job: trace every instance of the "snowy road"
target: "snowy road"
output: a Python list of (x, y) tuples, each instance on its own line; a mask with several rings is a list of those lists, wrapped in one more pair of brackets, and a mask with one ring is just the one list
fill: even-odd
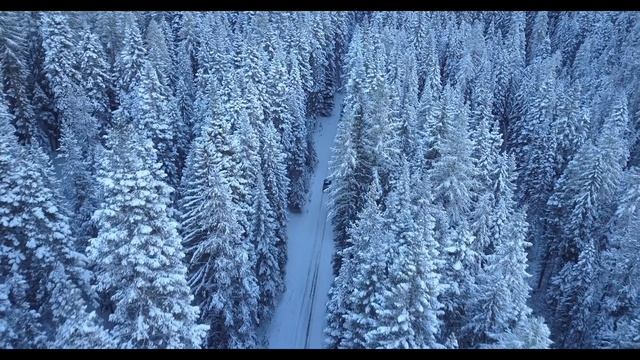
[(310, 199), (301, 214), (289, 213), (288, 232), (288, 261), (286, 267), (286, 290), (279, 302), (267, 333), (270, 348), (322, 348), (324, 343), (323, 331), (326, 321), (326, 305), (332, 278), (331, 260), (333, 252), (333, 236), (332, 227), (327, 217), (326, 195), (322, 190), (323, 182), (328, 174), (328, 164), (336, 132), (338, 119), (342, 105), (342, 95), (337, 95), (331, 116), (319, 119), (319, 124), (314, 137), (318, 160), (317, 166), (310, 182)]

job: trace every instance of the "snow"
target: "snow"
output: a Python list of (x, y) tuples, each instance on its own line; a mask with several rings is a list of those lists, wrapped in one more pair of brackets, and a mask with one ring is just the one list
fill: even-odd
[(268, 348), (321, 348), (324, 343), (323, 331), (326, 326), (326, 306), (328, 299), (328, 293), (333, 277), (331, 263), (333, 252), (333, 229), (327, 215), (328, 211), (326, 193), (322, 192), (323, 182), (328, 175), (328, 164), (342, 106), (343, 95), (338, 94), (335, 99), (335, 105), (330, 117), (318, 118), (318, 127), (314, 135), (314, 142), (318, 158), (318, 163), (310, 183), (310, 200), (300, 214), (288, 213), (288, 257), (285, 280), (286, 289), (280, 300), (267, 331)]

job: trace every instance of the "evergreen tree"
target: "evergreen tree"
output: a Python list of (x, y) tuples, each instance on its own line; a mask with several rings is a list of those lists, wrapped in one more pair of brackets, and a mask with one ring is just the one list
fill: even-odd
[(96, 34), (86, 24), (80, 33), (80, 41), (78, 47), (80, 49), (79, 70), (81, 78), (81, 85), (85, 93), (90, 100), (91, 108), (91, 114), (97, 118), (99, 122), (101, 130), (105, 130), (110, 115), (109, 111), (111, 105), (108, 92), (112, 91), (112, 78), (106, 53)]
[(42, 15), (42, 33), (43, 45), (45, 52), (44, 70), (54, 95), (58, 111), (64, 111), (67, 106), (66, 101), (70, 96), (75, 87), (80, 84), (80, 74), (78, 70), (75, 45), (77, 40), (74, 33), (69, 26), (69, 20), (67, 15), (60, 13), (46, 13)]
[(483, 348), (506, 349), (546, 349), (553, 343), (549, 339), (549, 330), (543, 319), (539, 317), (527, 318), (518, 322), (514, 330), (492, 335), (496, 342), (491, 344), (486, 344), (482, 345)]
[(466, 107), (460, 105), (461, 99), (458, 93), (448, 87), (444, 89), (446, 106), (435, 128), (430, 131), (437, 136), (434, 142), (433, 149), (437, 156), (433, 162), (433, 166), (427, 172), (429, 180), (433, 186), (433, 201), (436, 206), (436, 227), (437, 239), (443, 249), (443, 258), (446, 265), (442, 270), (443, 282), (449, 286), (442, 299), (446, 311), (444, 336), (461, 326), (466, 304), (473, 296), (471, 286), (479, 268), (481, 259), (470, 227), (472, 204), (475, 197), (473, 191), (478, 188), (475, 183), (476, 171), (471, 154), (473, 144), (468, 135)]
[(27, 294), (33, 291), (28, 277), (29, 267), (25, 262), (26, 258), (24, 239), (20, 235), (19, 229), (23, 226), (15, 205), (20, 198), (20, 186), (25, 174), (23, 158), (23, 149), (19, 147), (14, 133), (15, 129), (11, 123), (12, 116), (8, 111), (4, 96), (0, 100), (0, 228), (2, 231), (0, 237), (0, 275), (0, 345), (4, 348), (28, 348), (41, 347), (45, 345), (46, 338), (37, 307), (31, 307), (27, 299)]
[(596, 323), (596, 333), (590, 345), (595, 347), (616, 348), (638, 347), (639, 334), (636, 320), (640, 309), (638, 306), (639, 282), (637, 265), (639, 244), (636, 234), (640, 228), (640, 221), (638, 203), (640, 201), (639, 172), (637, 167), (633, 167), (625, 172), (621, 195), (608, 235), (607, 248), (602, 254), (602, 265), (599, 271), (598, 282), (599, 292), (604, 295), (597, 311), (593, 313)]
[(605, 122), (600, 133), (595, 142), (586, 142), (570, 162), (556, 185), (556, 193), (548, 200), (556, 220), (552, 223), (553, 229), (560, 236), (549, 245), (559, 254), (555, 262), (557, 271), (549, 292), (551, 304), (555, 306), (557, 317), (556, 323), (563, 336), (559, 342), (566, 346), (585, 346), (588, 340), (588, 330), (591, 326), (595, 287), (590, 280), (596, 275), (598, 250), (601, 246), (602, 229), (612, 216), (614, 196), (617, 192), (623, 170), (629, 155), (624, 135), (628, 125), (628, 116), (626, 112), (626, 101), (622, 97), (613, 108), (610, 116)]
[(189, 281), (202, 311), (201, 319), (210, 325), (207, 347), (224, 348), (239, 348), (254, 347), (256, 343), (257, 314), (260, 291), (253, 268), (252, 254), (255, 250), (246, 238), (239, 221), (242, 216), (237, 205), (233, 202), (231, 188), (228, 182), (229, 170), (223, 166), (226, 158), (224, 150), (218, 142), (224, 140), (219, 135), (220, 129), (216, 126), (217, 122), (204, 124), (200, 137), (195, 139), (188, 159), (182, 186), (184, 193), (181, 201), (183, 234), (189, 261)]
[(454, 224), (464, 220), (471, 209), (472, 196), (471, 192), (474, 188), (474, 175), (476, 171), (471, 156), (472, 145), (467, 126), (468, 117), (466, 108), (460, 104), (460, 96), (450, 89), (445, 89), (447, 106), (436, 129), (431, 132), (437, 135), (434, 148), (440, 156), (433, 162), (433, 167), (429, 170), (431, 183), (434, 184), (434, 201), (444, 206), (450, 219)]
[(284, 278), (285, 267), (287, 260), (287, 196), (289, 185), (289, 180), (287, 176), (286, 169), (285, 153), (279, 141), (277, 132), (271, 123), (267, 122), (262, 128), (261, 138), (262, 138), (260, 154), (262, 159), (262, 172), (264, 180), (266, 195), (269, 202), (269, 206), (273, 209), (275, 218), (272, 220), (275, 233), (275, 254), (280, 272), (280, 279)]
[[(336, 337), (338, 348), (378, 348), (409, 347), (410, 327), (405, 316), (400, 324), (395, 311), (390, 286), (392, 281), (389, 277), (387, 256), (389, 247), (393, 240), (392, 234), (386, 225), (379, 206), (381, 191), (379, 182), (376, 175), (366, 195), (365, 204), (357, 219), (349, 230), (351, 246), (344, 250), (343, 265), (336, 281), (344, 279), (350, 283), (350, 287), (334, 289), (343, 293), (344, 302), (340, 311), (345, 313), (340, 317), (344, 319), (337, 332), (330, 333), (331, 336)], [(353, 272), (347, 273), (342, 271), (350, 268)]]
[(50, 286), (53, 315), (59, 325), (56, 331), (54, 341), (49, 345), (54, 348), (89, 349), (106, 348), (111, 348), (115, 346), (111, 334), (102, 327), (101, 322), (94, 311), (89, 313), (81, 292), (73, 283), (61, 265), (55, 267), (50, 275)]
[(275, 308), (275, 303), (277, 295), (281, 292), (283, 285), (280, 268), (279, 269), (276, 229), (277, 223), (275, 214), (267, 197), (263, 176), (259, 172), (253, 196), (254, 205), (253, 232), (254, 241), (256, 245), (256, 279), (260, 289), (260, 299), (258, 311), (258, 315), (259, 319), (268, 319), (272, 310)]
[(145, 61), (140, 75), (139, 83), (132, 89), (129, 97), (122, 100), (121, 104), (124, 110), (129, 113), (136, 125), (138, 130), (144, 132), (153, 142), (167, 177), (168, 184), (175, 184), (178, 180), (177, 171), (175, 163), (176, 157), (176, 151), (174, 142), (175, 136), (173, 125), (177, 120), (177, 116), (170, 104), (170, 99), (166, 97), (158, 77), (150, 62)]
[[(300, 211), (306, 202), (306, 198), (308, 191), (309, 176), (309, 171), (315, 161), (315, 155), (313, 151), (313, 144), (310, 143), (310, 137), (308, 123), (305, 118), (304, 102), (302, 81), (301, 74), (296, 63), (295, 59), (290, 57), (289, 75), (288, 82), (294, 85), (286, 87), (290, 90), (284, 94), (288, 100), (285, 104), (289, 119), (290, 134), (290, 139), (284, 138), (284, 145), (288, 147), (288, 176), (290, 180), (289, 201), (289, 207), (295, 211)], [(288, 135), (285, 129), (282, 135)]]
[(66, 180), (63, 184), (62, 189), (70, 205), (73, 231), (77, 238), (79, 247), (83, 249), (88, 245), (86, 241), (95, 235), (95, 230), (91, 220), (91, 216), (97, 205), (97, 185), (95, 179), (96, 147), (99, 143), (98, 137), (99, 127), (98, 121), (91, 113), (91, 104), (89, 98), (83, 95), (76, 93), (67, 100), (68, 104), (63, 114), (62, 133), (60, 152), (59, 156), (63, 161), (61, 168), (66, 175)]
[(146, 58), (146, 50), (143, 45), (141, 34), (135, 16), (131, 13), (123, 14), (122, 22), (124, 27), (123, 34), (123, 42), (114, 64), (113, 69), (116, 76), (115, 81), (115, 87), (120, 103), (136, 86), (140, 81)]
[[(391, 263), (388, 268), (391, 284), (392, 300), (388, 302), (396, 306), (392, 311), (392, 318), (398, 321), (405, 317), (413, 337), (405, 344), (401, 338), (392, 338), (386, 346), (399, 347), (435, 348), (442, 347), (438, 342), (443, 313), (441, 304), (438, 298), (444, 290), (438, 271), (438, 260), (439, 252), (438, 245), (433, 235), (436, 220), (428, 213), (414, 205), (413, 193), (408, 164), (404, 159), (401, 173), (388, 199), (387, 216), (394, 239), (387, 257)], [(403, 327), (402, 321), (398, 326)]]
[[(483, 68), (476, 89), (472, 92), (471, 105), (470, 120), (473, 130), (471, 134), (474, 146), (472, 154), (477, 170), (478, 191), (489, 190), (492, 186), (494, 181), (493, 174), (496, 166), (498, 155), (502, 146), (503, 140), (500, 132), (499, 125), (492, 112), (493, 98), (493, 93), (489, 83), (491, 74), (490, 69)], [(489, 64), (486, 60), (484, 64)]]
[[(337, 132), (333, 154), (329, 164), (329, 178), (332, 184), (329, 194), (329, 213), (335, 229), (336, 253), (334, 260), (334, 274), (338, 272), (341, 262), (340, 250), (346, 248), (347, 230), (350, 223), (355, 217), (362, 205), (362, 197), (364, 193), (363, 185), (370, 182), (371, 161), (364, 149), (366, 140), (364, 136), (365, 128), (361, 92), (364, 86), (364, 66), (361, 52), (350, 55), (354, 62), (351, 68), (344, 101), (345, 102)], [(350, 52), (361, 51), (358, 44), (359, 38), (357, 32), (350, 48)]]
[(549, 19), (547, 11), (541, 11), (533, 15), (533, 22), (530, 33), (528, 34), (527, 43), (527, 64), (531, 64), (537, 58), (544, 58), (550, 55), (551, 47), (549, 36)]
[(0, 16), (0, 70), (2, 78), (2, 87), (9, 110), (13, 116), (14, 124), (20, 143), (27, 143), (35, 132), (35, 116), (29, 96), (27, 85), (27, 78), (29, 70), (27, 59), (27, 40), (26, 33), (29, 29), (25, 26), (21, 14), (14, 12), (3, 12)]
[(589, 124), (589, 111), (581, 98), (582, 91), (580, 81), (576, 81), (573, 86), (569, 88), (563, 83), (558, 83), (559, 89), (555, 91), (558, 95), (555, 120), (551, 125), (551, 131), (557, 143), (557, 167), (562, 171), (586, 139), (587, 135), (587, 127)]
[(493, 334), (514, 333), (521, 322), (528, 322), (532, 312), (527, 303), (530, 289), (526, 279), (529, 275), (526, 271), (527, 262), (526, 247), (530, 245), (526, 240), (527, 225), (524, 212), (517, 210), (514, 195), (514, 175), (515, 164), (513, 158), (504, 155), (499, 157), (496, 169), (496, 181), (493, 187), (495, 202), (489, 217), (490, 226), (489, 231), (493, 250), (487, 257), (487, 264), (483, 268), (478, 277), (475, 295), (469, 310), (470, 320), (465, 327), (473, 332), (471, 344), (488, 343)]
[(162, 85), (166, 87), (171, 87), (170, 75), (172, 64), (169, 46), (166, 37), (157, 21), (152, 18), (147, 27), (145, 35), (146, 54), (147, 54), (146, 58), (150, 61), (157, 73), (158, 78)]
[[(329, 193), (330, 209), (330, 215), (336, 231), (336, 248), (340, 250), (346, 247), (346, 232), (352, 219), (361, 207), (363, 189), (361, 183), (370, 177), (367, 172), (371, 169), (367, 166), (362, 145), (362, 140), (363, 127), (360, 109), (354, 109), (347, 104), (344, 110), (343, 118), (339, 126), (336, 138), (336, 149), (329, 165), (331, 173), (329, 177), (332, 185)], [(340, 256), (337, 251), (334, 261), (334, 272), (338, 272), (341, 263)], [(348, 113), (353, 110), (357, 113)]]
[(555, 92), (555, 67), (557, 63), (557, 57), (545, 61), (541, 61), (532, 66), (533, 75), (527, 80), (523, 82), (522, 87), (526, 100), (524, 106), (524, 113), (517, 125), (517, 139), (515, 152), (517, 164), (524, 170), (519, 173), (521, 178), (518, 182), (522, 188), (521, 192), (523, 199), (533, 205), (534, 210), (542, 208), (553, 189), (553, 185), (557, 177), (557, 170), (554, 160), (555, 155), (556, 139), (550, 130), (554, 117), (556, 103)]
[(108, 318), (113, 327), (111, 331), (118, 347), (129, 348), (198, 348), (205, 335), (208, 326), (197, 324), (199, 307), (191, 305), (193, 298), (186, 279), (187, 267), (182, 263), (184, 255), (180, 236), (177, 231), (178, 225), (171, 217), (172, 211), (169, 198), (173, 189), (164, 182), (166, 176), (159, 163), (152, 142), (130, 124), (124, 124), (131, 119), (122, 119), (120, 112), (116, 116), (119, 125), (108, 135), (108, 147), (101, 158), (98, 177), (103, 189), (103, 202), (92, 216), (98, 227), (98, 236), (92, 240), (88, 249), (89, 255), (96, 267), (97, 284), (96, 290), (106, 295), (113, 304), (113, 311)]
[(59, 126), (55, 114), (54, 97), (52, 92), (44, 70), (45, 52), (43, 45), (41, 28), (40, 13), (33, 12), (30, 18), (23, 19), (31, 24), (31, 30), (27, 32), (28, 36), (28, 61), (29, 71), (27, 77), (28, 92), (32, 103), (35, 116), (33, 120), (35, 130), (32, 137), (48, 149), (54, 150), (58, 148), (58, 142), (60, 134)]
[[(12, 167), (3, 180), (2, 217), (1, 221), (3, 240), (2, 264), (11, 276), (4, 281), (6, 302), (13, 305), (8, 311), (8, 321), (13, 323), (7, 331), (31, 337), (18, 340), (9, 334), (9, 346), (39, 347), (45, 345), (71, 347), (102, 347), (110, 344), (107, 334), (98, 323), (94, 313), (88, 313), (85, 299), (88, 294), (84, 289), (88, 284), (90, 275), (86, 270), (85, 257), (76, 251), (77, 245), (71, 233), (67, 217), (62, 213), (61, 198), (56, 193), (59, 186), (54, 179), (48, 158), (36, 144), (24, 150), (10, 143), (17, 141), (10, 130), (3, 139), (3, 151), (10, 150), (12, 154), (6, 153), (1, 158), (8, 159), (14, 157)], [(0, 111), (3, 130), (11, 128), (4, 106), (0, 106)], [(15, 322), (21, 319), (32, 321), (25, 330), (24, 324)]]

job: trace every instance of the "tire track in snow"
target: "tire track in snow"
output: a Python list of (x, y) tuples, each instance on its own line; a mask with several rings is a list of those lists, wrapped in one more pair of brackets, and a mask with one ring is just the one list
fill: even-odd
[[(306, 330), (305, 337), (305, 344), (304, 348), (309, 348), (309, 340), (310, 330), (312, 319), (314, 302), (316, 294), (318, 274), (320, 266), (320, 256), (317, 256), (315, 259), (314, 274), (312, 282), (312, 291), (310, 297), (311, 302), (309, 308), (309, 313)], [(326, 222), (326, 213), (322, 212), (323, 199), (324, 195), (324, 188), (322, 191), (320, 203), (320, 211), (325, 216), (321, 216), (318, 218), (319, 222), (322, 222), (322, 232), (316, 232), (316, 235), (321, 233), (317, 254), (319, 255), (323, 245), (325, 232)], [(319, 243), (318, 241), (314, 241), (314, 246)]]
[(310, 199), (302, 213), (289, 213), (288, 228), (288, 260), (286, 265), (285, 292), (281, 297), (269, 324), (265, 324), (265, 335), (269, 348), (313, 348), (322, 346), (324, 338), (323, 330), (326, 320), (325, 310), (328, 291), (333, 275), (330, 264), (333, 250), (331, 229), (327, 230), (327, 212), (323, 200), (323, 181), (328, 173), (328, 164), (342, 106), (342, 94), (335, 97), (335, 106), (330, 117), (319, 118), (319, 123), (314, 135), (314, 142), (318, 156), (317, 166), (310, 179)]

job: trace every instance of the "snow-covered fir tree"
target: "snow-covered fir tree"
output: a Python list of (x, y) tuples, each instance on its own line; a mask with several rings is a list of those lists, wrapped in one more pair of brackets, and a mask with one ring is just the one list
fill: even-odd
[(192, 304), (194, 298), (187, 282), (187, 268), (183, 261), (185, 255), (178, 230), (178, 223), (172, 219), (174, 211), (171, 206), (170, 197), (173, 189), (165, 183), (166, 176), (157, 158), (153, 144), (145, 132), (133, 126), (133, 120), (119, 112), (113, 115), (118, 123), (109, 134), (106, 148), (99, 164), (98, 179), (102, 187), (102, 202), (92, 217), (98, 226), (98, 236), (90, 240), (88, 253), (95, 266), (97, 282), (95, 288), (109, 299), (113, 310), (108, 316), (112, 334), (117, 347), (128, 348), (199, 348), (204, 340), (208, 326), (198, 323), (199, 307)]
[(531, 244), (526, 242), (527, 225), (524, 212), (517, 210), (514, 195), (515, 164), (513, 157), (501, 155), (498, 159), (495, 169), (496, 180), (492, 187), (494, 202), (489, 215), (489, 234), (491, 251), (486, 257), (486, 262), (477, 278), (476, 288), (468, 312), (469, 320), (465, 327), (472, 331), (470, 343), (474, 344), (491, 342), (496, 335), (502, 341), (501, 334), (514, 334), (518, 333), (515, 329), (522, 324), (531, 322), (531, 310), (527, 304), (530, 288), (527, 279), (530, 275), (526, 272), (527, 259), (525, 250)]
[(404, 337), (412, 330), (405, 324), (396, 324), (397, 319), (391, 292), (387, 258), (388, 249), (392, 240), (392, 235), (386, 223), (379, 205), (382, 190), (376, 175), (366, 195), (365, 204), (357, 220), (349, 230), (351, 246), (344, 250), (343, 265), (336, 281), (348, 278), (352, 286), (345, 288), (334, 287), (333, 297), (344, 299), (340, 311), (344, 312), (343, 321), (329, 336), (339, 336), (339, 341), (336, 345), (340, 348), (391, 348), (398, 344), (409, 346)]
[[(231, 188), (227, 179), (230, 175), (223, 165), (225, 157), (224, 150), (215, 142), (222, 140), (217, 136), (219, 130), (215, 126), (216, 122), (206, 122), (200, 134), (195, 140), (188, 158), (182, 185), (183, 192), (181, 204), (183, 234), (189, 267), (189, 282), (202, 312), (201, 319), (210, 326), (208, 336), (207, 347), (222, 348), (243, 348), (256, 346), (256, 332), (258, 317), (258, 301), (261, 290), (257, 282), (253, 267), (254, 248), (252, 243), (243, 230), (239, 219), (242, 215), (238, 207), (233, 201)], [(258, 248), (261, 250), (274, 239), (261, 236)], [(268, 207), (264, 200), (264, 182), (261, 190), (263, 195), (262, 204)]]
[(27, 79), (29, 71), (27, 33), (29, 31), (21, 14), (14, 12), (3, 12), (0, 16), (0, 58), (3, 92), (8, 105), (8, 110), (13, 116), (13, 123), (21, 143), (28, 142), (36, 130), (35, 115), (27, 84)]
[(0, 228), (2, 232), (0, 252), (1, 279), (0, 288), (0, 312), (2, 316), (0, 323), (0, 343), (3, 348), (28, 348), (41, 347), (45, 345), (46, 338), (37, 307), (32, 308), (27, 298), (27, 293), (31, 291), (31, 275), (27, 279), (29, 268), (25, 263), (26, 257), (24, 250), (25, 244), (19, 233), (22, 223), (21, 219), (16, 216), (15, 202), (19, 199), (19, 187), (25, 174), (24, 161), (24, 151), (18, 144), (18, 140), (14, 134), (15, 129), (11, 122), (13, 117), (9, 112), (3, 97), (0, 101), (0, 168), (2, 176), (0, 176)]
[(89, 313), (85, 299), (88, 294), (84, 291), (91, 275), (86, 271), (86, 262), (83, 255), (77, 252), (78, 247), (71, 232), (68, 219), (56, 204), (60, 204), (62, 197), (57, 194), (59, 184), (54, 178), (48, 157), (35, 143), (24, 150), (18, 144), (4, 103), (0, 103), (0, 125), (3, 131), (2, 146), (3, 169), (0, 225), (2, 229), (3, 311), (6, 315), (3, 339), (8, 347), (59, 347), (86, 348), (111, 346), (110, 338), (99, 322), (94, 312)]

